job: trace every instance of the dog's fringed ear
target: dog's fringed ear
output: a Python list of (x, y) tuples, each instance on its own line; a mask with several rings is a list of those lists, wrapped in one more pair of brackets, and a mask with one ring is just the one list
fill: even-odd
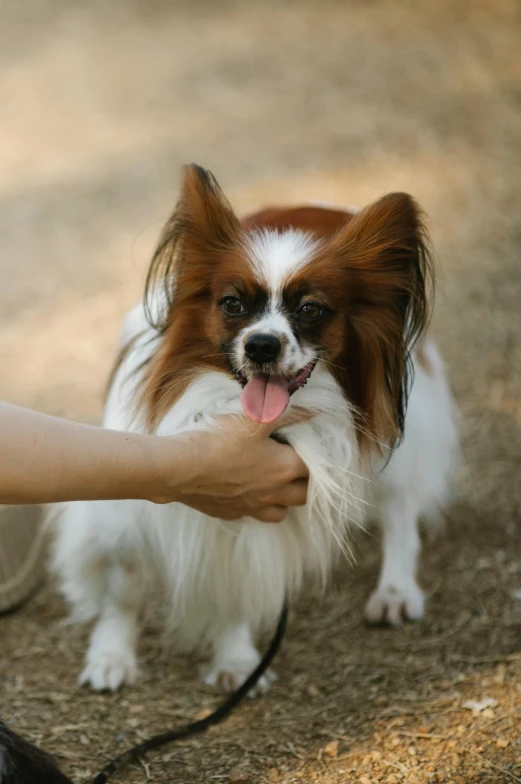
[[(184, 290), (188, 295), (192, 287), (204, 284), (208, 277), (204, 273), (204, 266), (216, 263), (226, 250), (238, 243), (241, 233), (239, 221), (213, 175), (208, 171), (195, 164), (184, 166), (179, 200), (173, 213), (164, 227), (147, 275), (145, 299), (145, 308), (148, 320), (159, 332), (164, 329), (166, 316), (173, 302), (176, 280), (181, 274), (188, 273), (190, 279), (184, 286)], [(151, 304), (158, 285), (162, 287), (164, 296), (160, 313), (153, 313)]]
[(347, 290), (346, 339), (339, 380), (361, 415), (360, 440), (375, 440), (382, 450), (398, 443), (403, 435), (404, 423), (412, 372), (411, 351), (426, 329), (430, 317), (429, 290), (434, 279), (434, 271), (420, 209), (412, 197), (401, 192), (385, 196), (362, 211), (332, 241), (342, 262)]
[(192, 250), (199, 250), (203, 252), (225, 250), (236, 241), (240, 228), (238, 220), (212, 173), (192, 163), (184, 168), (180, 203), (178, 207), (179, 218), (184, 221), (185, 241), (190, 244)]

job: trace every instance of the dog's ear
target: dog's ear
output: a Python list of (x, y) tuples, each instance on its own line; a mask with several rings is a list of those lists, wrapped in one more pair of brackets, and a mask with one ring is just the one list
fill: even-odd
[(411, 350), (426, 329), (430, 314), (428, 291), (433, 280), (433, 267), (420, 209), (412, 196), (396, 192), (382, 198), (362, 211), (331, 241), (344, 269), (347, 299), (346, 322), (346, 339), (340, 380), (348, 395), (362, 416), (360, 431), (361, 441), (366, 436), (381, 444), (394, 445), (403, 436), (404, 421), (411, 379)]
[(191, 250), (205, 253), (222, 251), (235, 244), (240, 232), (239, 221), (212, 173), (195, 164), (184, 167), (180, 199), (177, 209), (177, 220), (181, 222), (184, 235), (183, 240)]
[[(191, 286), (201, 286), (209, 278), (203, 267), (216, 264), (226, 251), (238, 244), (241, 234), (239, 221), (213, 175), (208, 171), (195, 164), (184, 166), (179, 200), (173, 213), (165, 225), (149, 269), (146, 285), (145, 306), (148, 318), (155, 327), (161, 330), (165, 316), (173, 302), (176, 280), (187, 272), (189, 279), (184, 285), (184, 291), (189, 294)], [(162, 286), (164, 294), (162, 314), (153, 313), (149, 303), (153, 300), (158, 284)]]

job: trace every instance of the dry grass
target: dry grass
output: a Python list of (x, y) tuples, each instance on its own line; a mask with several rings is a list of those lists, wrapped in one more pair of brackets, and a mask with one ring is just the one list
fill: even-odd
[[(421, 578), (431, 595), (427, 620), (399, 631), (366, 629), (361, 607), (376, 578), (378, 558), (374, 537), (357, 539), (358, 565), (344, 570), (324, 602), (308, 596), (294, 614), (278, 665), (279, 681), (267, 696), (248, 705), (207, 736), (168, 749), (118, 778), (129, 783), (225, 781), (243, 774), (252, 782), (505, 782), (521, 781), (520, 690), (521, 558), (521, 306), (520, 234), (521, 186), (521, 17), (517, 0), (412, 2), (164, 3), (159, 0), (61, 5), (57, 0), (9, 1), (0, 9), (2, 134), (1, 181), (0, 397), (90, 422), (99, 419), (101, 392), (121, 315), (138, 295), (151, 244), (174, 199), (179, 165), (193, 159), (213, 169), (236, 204), (246, 210), (258, 202), (312, 198), (364, 203), (388, 190), (406, 189), (417, 196), (428, 213), (443, 272), (435, 324), (462, 411), (465, 462), (445, 531), (426, 545)], [(193, 662), (164, 653), (157, 630), (150, 629), (142, 643), (144, 677), (138, 686), (116, 695), (94, 695), (75, 686), (86, 632), (61, 628), (64, 609), (50, 586), (20, 612), (0, 619), (2, 716), (56, 754), (77, 781), (87, 780), (108, 756), (148, 734), (179, 723), (216, 704), (216, 696), (199, 685)], [(498, 703), (474, 714), (463, 703), (487, 697)]]

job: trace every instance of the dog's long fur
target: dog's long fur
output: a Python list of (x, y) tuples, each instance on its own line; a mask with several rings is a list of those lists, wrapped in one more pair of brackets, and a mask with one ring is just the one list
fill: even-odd
[[(299, 367), (316, 365), (306, 387), (297, 389), (277, 429), (302, 457), (311, 471), (308, 506), (290, 510), (284, 523), (269, 526), (250, 520), (222, 523), (178, 503), (160, 506), (138, 501), (80, 503), (68, 505), (59, 526), (54, 563), (76, 620), (96, 620), (82, 680), (97, 689), (117, 687), (136, 678), (139, 617), (151, 596), (161, 587), (168, 609), (168, 624), (178, 642), (188, 646), (210, 643), (214, 652), (206, 681), (235, 689), (259, 660), (253, 639), (258, 631), (276, 620), (285, 595), (294, 596), (307, 580), (325, 584), (339, 556), (348, 550), (350, 529), (377, 515), (383, 527), (384, 557), (380, 580), (365, 609), (369, 621), (394, 623), (422, 617), (424, 600), (415, 576), (419, 549), (418, 518), (430, 515), (445, 503), (457, 440), (452, 401), (438, 351), (423, 338), (429, 315), (428, 284), (432, 270), (420, 211), (410, 196), (393, 193), (358, 213), (335, 207), (272, 208), (239, 221), (211, 175), (195, 166), (186, 168), (180, 202), (164, 231), (150, 270), (147, 302), (130, 313), (123, 328), (122, 345), (128, 345), (115, 372), (106, 405), (104, 426), (166, 435), (215, 426), (219, 414), (241, 414), (239, 377), (252, 371), (244, 356), (244, 340), (256, 330), (278, 335), (285, 352), (276, 373), (295, 374)], [(223, 315), (221, 303), (230, 286), (249, 305), (242, 321)], [(318, 325), (299, 322), (294, 312), (312, 296), (321, 300), (325, 314)], [(287, 422), (295, 408), (312, 416), (298, 424)]]

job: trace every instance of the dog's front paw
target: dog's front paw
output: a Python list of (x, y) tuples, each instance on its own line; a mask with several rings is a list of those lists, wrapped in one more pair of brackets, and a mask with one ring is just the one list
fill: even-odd
[(84, 685), (89, 685), (96, 691), (110, 690), (115, 691), (124, 684), (134, 684), (138, 673), (138, 668), (135, 654), (130, 650), (102, 650), (98, 651), (89, 651), (84, 669), (79, 678), (79, 684)]
[[(203, 679), (204, 683), (213, 687), (217, 687), (226, 693), (231, 693), (235, 691), (243, 684), (259, 663), (260, 659), (256, 651), (249, 657), (231, 659), (228, 661), (214, 661), (210, 666), (203, 674)], [(253, 697), (266, 692), (277, 677), (273, 671), (268, 670), (259, 680), (255, 687), (249, 692), (248, 696)]]
[(371, 595), (366, 605), (365, 612), (366, 620), (371, 624), (387, 624), (394, 627), (400, 627), (405, 620), (418, 621), (423, 618), (425, 601), (424, 594), (415, 581), (411, 580), (408, 584), (385, 584), (378, 587)]

